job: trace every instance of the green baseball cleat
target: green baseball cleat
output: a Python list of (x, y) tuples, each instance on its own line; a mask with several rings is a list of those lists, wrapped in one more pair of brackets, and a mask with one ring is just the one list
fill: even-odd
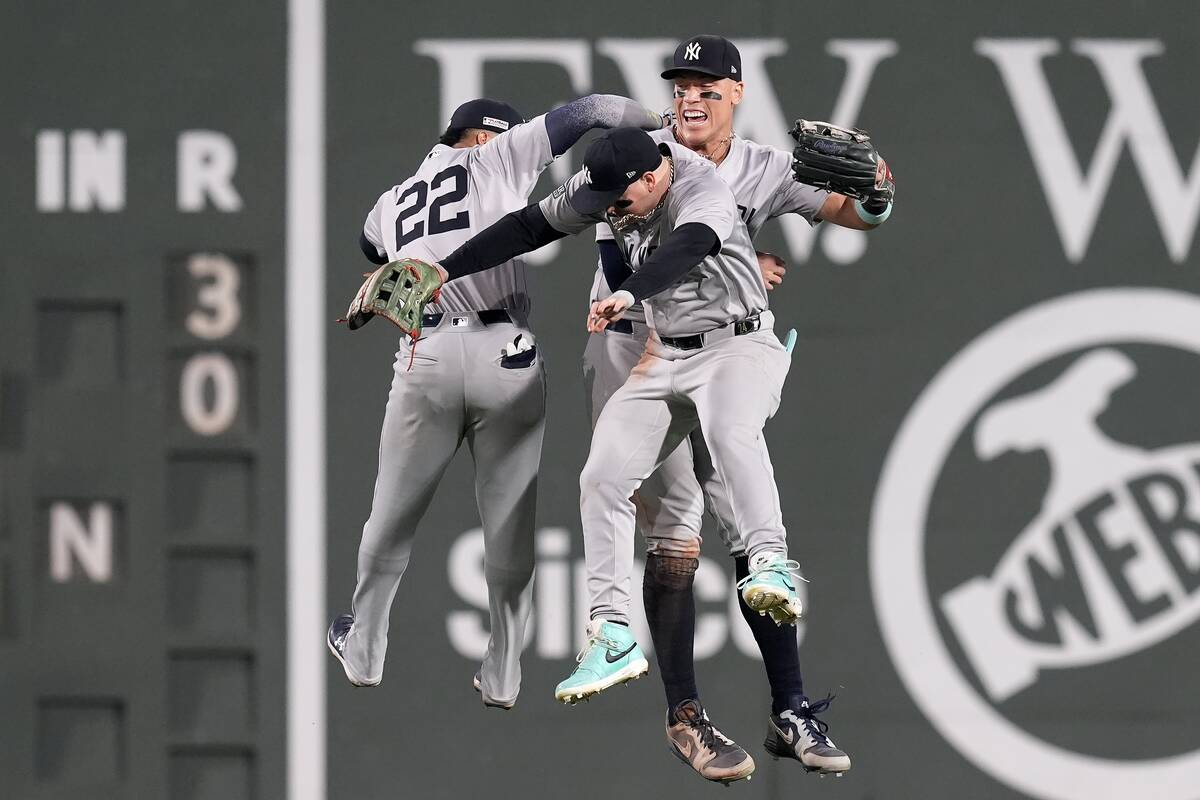
[(740, 589), (742, 598), (749, 608), (770, 616), (776, 623), (794, 625), (802, 618), (804, 609), (795, 588), (793, 576), (803, 579), (799, 574), (800, 566), (798, 561), (787, 559), (784, 553), (770, 552), (757, 554), (751, 561), (749, 575), (738, 583), (736, 588)]
[(648, 664), (629, 627), (601, 619), (590, 621), (588, 632), (588, 641), (577, 657), (578, 665), (569, 677), (556, 686), (555, 696), (558, 701), (573, 705), (613, 686), (639, 678), (648, 672)]

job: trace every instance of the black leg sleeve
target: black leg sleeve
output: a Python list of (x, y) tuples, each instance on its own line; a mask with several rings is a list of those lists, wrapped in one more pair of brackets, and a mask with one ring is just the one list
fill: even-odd
[[(744, 618), (751, 629), (761, 653), (772, 693), (772, 713), (777, 714), (788, 708), (799, 708), (804, 694), (795, 627), (787, 625), (776, 625), (769, 616), (764, 616), (747, 606), (739, 595), (739, 606)], [(737, 582), (749, 575), (748, 555), (735, 558)]]
[(668, 711), (684, 700), (691, 698), (698, 699), (694, 668), (694, 639), (696, 614), (693, 591), (694, 574), (698, 566), (698, 559), (668, 557), (651, 554), (647, 557), (643, 588), (644, 606), (666, 695)]

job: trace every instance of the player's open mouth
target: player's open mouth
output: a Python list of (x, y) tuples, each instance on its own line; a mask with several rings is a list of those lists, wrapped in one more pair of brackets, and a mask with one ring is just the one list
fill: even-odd
[(692, 125), (702, 125), (708, 121), (708, 116), (704, 111), (688, 109), (684, 111), (682, 116), (685, 123)]

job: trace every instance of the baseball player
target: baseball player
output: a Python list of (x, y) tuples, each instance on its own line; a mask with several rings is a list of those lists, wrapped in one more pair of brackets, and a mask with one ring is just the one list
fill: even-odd
[[(715, 517), (719, 534), (735, 559), (737, 578), (745, 582), (754, 569), (744, 546), (737, 518), (709, 454), (699, 427), (639, 488), (635, 499), (648, 550), (643, 586), (644, 605), (667, 698), (667, 739), (673, 751), (706, 778), (720, 780), (726, 773), (692, 721), (703, 714), (695, 679), (693, 649), (695, 610), (692, 585), (698, 562), (702, 516), (706, 504)], [(716, 165), (716, 173), (729, 185), (752, 238), (770, 218), (795, 212), (814, 225), (824, 221), (856, 229), (873, 229), (890, 214), (891, 190), (865, 204), (793, 180), (792, 154), (735, 136), (732, 126), (734, 110), (743, 94), (741, 56), (733, 43), (719, 36), (695, 36), (680, 43), (663, 78), (673, 82), (674, 126), (650, 134), (655, 141), (681, 143)], [(754, 611), (743, 599), (739, 604), (762, 653), (773, 696), (766, 745), (771, 755), (798, 759), (806, 770), (839, 773), (850, 768), (850, 759), (827, 738), (827, 724), (816, 716), (828, 706), (828, 699), (812, 704), (804, 694), (795, 633)], [(584, 375), (593, 426), (608, 400), (624, 383), (642, 357), (648, 335), (643, 309), (635, 306), (600, 335), (590, 337), (584, 356)], [(630, 272), (607, 224), (596, 228), (600, 257), (591, 298), (593, 303), (609, 297)], [(767, 290), (781, 283), (785, 269), (780, 259), (760, 252), (758, 258)]]
[[(741, 591), (751, 607), (794, 619), (800, 603), (788, 576), (795, 563), (787, 559), (785, 532), (769, 457), (761, 433), (765, 422), (776, 410), (790, 358), (772, 332), (764, 284), (747, 229), (739, 217), (734, 195), (711, 163), (677, 142), (656, 142), (644, 131), (622, 128), (606, 132), (587, 149), (583, 169), (542, 202), (507, 216), (441, 262), (451, 281), (601, 222), (609, 224), (622, 257), (633, 269), (612, 295), (592, 305), (588, 328), (600, 332), (638, 302), (645, 301), (651, 323), (644, 356), (623, 385), (609, 399), (597, 421), (587, 463), (581, 475), (581, 512), (591, 607), (588, 640), (574, 673), (556, 687), (556, 698), (570, 703), (646, 673), (647, 663), (628, 626), (634, 531), (633, 492), (696, 427), (704, 429), (714, 470), (719, 473), (753, 568)], [(714, 779), (729, 782), (750, 775), (754, 760), (713, 727), (697, 703), (688, 722), (708, 756)]]
[[(497, 269), (445, 286), (437, 302), (425, 307), (420, 341), (401, 340), (381, 433), (378, 473), (370, 516), (363, 528), (351, 614), (338, 615), (328, 631), (327, 644), (354, 686), (376, 686), (382, 678), (391, 604), (409, 561), (415, 531), (448, 464), (465, 439), (476, 467), (476, 497), (485, 539), (485, 572), (489, 593), (491, 632), (487, 654), (474, 680), (485, 705), (511, 709), (520, 691), (520, 657), (529, 611), (533, 567), (536, 483), (544, 426), (544, 372), (528, 322), (530, 306), (522, 260), (513, 257)], [(589, 129), (622, 126), (661, 127), (662, 117), (623, 97), (592, 94), (525, 122), (513, 107), (487, 98), (470, 101), (457, 108), (445, 132), (411, 177), (383, 193), (367, 217), (359, 243), (368, 259), (379, 265), (403, 258), (438, 260), (509, 212), (524, 207), (540, 173)]]

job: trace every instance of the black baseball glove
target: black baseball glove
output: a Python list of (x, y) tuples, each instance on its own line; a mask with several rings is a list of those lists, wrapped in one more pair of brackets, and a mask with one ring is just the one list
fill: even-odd
[(894, 197), (895, 183), (890, 168), (876, 150), (866, 131), (841, 127), (828, 122), (799, 120), (789, 133), (797, 142), (793, 152), (793, 173), (796, 181), (841, 194), (861, 201), (865, 210), (871, 213), (882, 213)]

